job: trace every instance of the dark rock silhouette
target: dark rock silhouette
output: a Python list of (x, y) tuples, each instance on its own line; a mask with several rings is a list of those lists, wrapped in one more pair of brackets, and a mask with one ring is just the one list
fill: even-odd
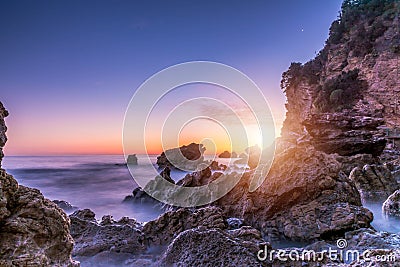
[(136, 154), (131, 154), (133, 155), (128, 155), (127, 162), (127, 164), (132, 165), (136, 165), (138, 164), (138, 160)]
[(222, 158), (231, 158), (231, 153), (229, 151), (225, 151), (223, 152), (217, 157)]
[(206, 148), (202, 144), (190, 143), (192, 144), (182, 146), (178, 148), (175, 148), (167, 150), (157, 157), (157, 165), (161, 168), (169, 167), (184, 170), (190, 170), (195, 171), (200, 164), (204, 163), (204, 159), (203, 154)]

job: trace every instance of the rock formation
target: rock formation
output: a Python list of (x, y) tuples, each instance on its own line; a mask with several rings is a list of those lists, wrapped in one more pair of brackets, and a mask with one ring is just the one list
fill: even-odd
[(7, 137), (5, 133), (6, 133), (7, 129), (4, 118), (8, 116), (9, 115), (7, 110), (6, 110), (1, 102), (0, 103), (0, 169), (1, 167), (1, 162), (4, 155), (3, 152), (3, 148), (5, 145), (7, 141)]
[(362, 207), (359, 193), (354, 185), (340, 169), (341, 165), (336, 161), (334, 155), (329, 155), (316, 150), (308, 141), (287, 148), (276, 155), (274, 163), (268, 176), (262, 186), (254, 192), (248, 193), (249, 179), (249, 174), (245, 174), (236, 187), (216, 203), (225, 211), (227, 216), (243, 218), (245, 222), (261, 230), (266, 239), (273, 240), (283, 238), (294, 240), (315, 240), (321, 238), (331, 238), (348, 230), (368, 227), (373, 218), (371, 212)]
[(55, 204), (66, 212), (72, 212), (78, 209), (78, 207), (72, 205), (68, 202), (63, 200), (54, 200), (51, 202), (55, 203)]
[[(132, 219), (125, 217), (116, 222), (111, 216), (104, 216), (100, 222), (96, 221), (94, 213), (88, 209), (76, 211), (71, 216), (71, 233), (76, 242), (73, 252), (74, 257), (81, 260), (90, 261), (107, 258), (110, 263), (128, 266), (172, 266), (176, 264), (194, 265), (198, 264), (205, 265), (206, 262), (213, 266), (225, 262), (244, 263), (259, 265), (256, 254), (260, 245), (267, 244), (262, 240), (260, 231), (248, 226), (243, 226), (233, 230), (227, 230), (228, 224), (220, 209), (213, 207), (207, 207), (192, 211), (188, 209), (182, 209), (166, 212), (158, 218), (143, 225)], [(225, 254), (226, 258), (220, 256)]]
[[(69, 231), (70, 222), (64, 211), (51, 201), (43, 197), (39, 190), (26, 187), (18, 184), (16, 180), (2, 169), (0, 169), (0, 266), (79, 266), (79, 263), (71, 260), (71, 253), (74, 243)], [(2, 149), (7, 139), (5, 133), (6, 129), (4, 119), (8, 114), (0, 102), (0, 162), (3, 155)]]
[(398, 190), (388, 197), (388, 198), (383, 204), (382, 208), (384, 213), (387, 215), (394, 216), (399, 216), (400, 218), (400, 190)]
[(361, 195), (362, 199), (376, 201), (383, 200), (387, 198), (395, 191), (400, 188), (400, 183), (399, 185), (391, 172), (386, 165), (370, 165), (366, 164), (363, 168), (355, 167), (350, 174), (349, 178), (354, 182), (357, 188)]
[(310, 240), (335, 238), (349, 231), (369, 226), (372, 219), (372, 213), (362, 207), (359, 193), (353, 181), (348, 178), (347, 173), (355, 167), (373, 163), (383, 150), (386, 142), (381, 128), (400, 125), (400, 105), (393, 96), (398, 95), (400, 91), (400, 80), (397, 75), (400, 45), (398, 1), (344, 1), (340, 18), (332, 24), (329, 39), (316, 58), (304, 64), (293, 63), (283, 75), (281, 84), (287, 98), (287, 112), (280, 139), (276, 145), (277, 149), (275, 159), (269, 174), (260, 188), (253, 193), (248, 192), (249, 175), (245, 175), (236, 187), (216, 203), (230, 216), (242, 218), (253, 226), (261, 229), (267, 239), (284, 238), (295, 240)]
[(131, 154), (133, 155), (128, 155), (127, 160), (127, 164), (132, 165), (137, 165), (138, 163), (138, 159), (136, 155), (137, 154)]
[[(258, 244), (255, 242), (264, 243), (259, 234), (254, 237), (257, 241), (248, 242), (242, 238), (237, 238), (234, 232), (228, 233), (218, 229), (207, 229), (202, 227), (198, 228), (187, 230), (179, 234), (168, 247), (160, 262), (160, 266), (175, 266), (178, 262), (180, 266), (262, 266), (257, 258)], [(247, 232), (244, 236), (248, 237), (250, 236)], [(252, 247), (245, 246), (250, 243)], [(240, 236), (241, 232), (236, 235)]]
[(201, 144), (191, 143), (192, 144), (182, 146), (178, 148), (175, 148), (164, 151), (161, 155), (157, 157), (157, 165), (161, 168), (169, 167), (184, 170), (195, 171), (198, 165), (204, 162), (203, 154), (206, 148)]
[(229, 151), (225, 151), (218, 156), (220, 158), (231, 158), (231, 153)]
[(124, 217), (118, 221), (114, 221), (111, 216), (104, 216), (99, 224), (95, 219), (95, 214), (91, 211), (87, 209), (79, 210), (70, 215), (71, 223), (71, 234), (75, 241), (73, 253), (74, 256), (93, 256), (102, 252), (112, 252), (136, 254), (140, 254), (145, 252), (144, 239), (139, 227), (141, 226), (134, 220)]

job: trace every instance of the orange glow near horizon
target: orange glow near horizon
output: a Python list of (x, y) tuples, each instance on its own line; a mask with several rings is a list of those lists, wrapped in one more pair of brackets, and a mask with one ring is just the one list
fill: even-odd
[[(116, 125), (114, 129), (110, 128), (106, 130), (100, 131), (98, 127), (89, 129), (90, 125), (82, 125), (80, 131), (67, 131), (68, 125), (52, 131), (37, 127), (31, 132), (27, 131), (23, 124), (15, 125), (7, 119), (8, 130), (7, 132), (8, 140), (4, 148), (4, 152), (6, 156), (23, 155), (70, 155), (111, 154), (123, 154), (122, 141), (120, 126)], [(206, 143), (206, 154), (219, 154), (226, 150), (240, 152), (234, 148), (232, 150), (229, 139), (221, 129), (213, 129), (212, 135), (207, 131), (212, 129), (207, 128), (200, 132), (198, 127), (189, 127), (183, 130), (179, 137), (178, 146), (187, 145), (193, 142), (199, 143), (205, 138), (210, 138), (215, 142), (216, 148), (215, 152)], [(147, 154), (160, 154), (163, 150), (160, 139), (154, 135), (147, 144)], [(277, 127), (276, 136), (279, 136), (280, 130), (280, 126)], [(144, 154), (146, 151), (136, 151), (137, 154)], [(177, 146), (165, 146), (166, 150)], [(254, 139), (249, 145), (258, 143)], [(74, 128), (78, 127), (75, 124)]]

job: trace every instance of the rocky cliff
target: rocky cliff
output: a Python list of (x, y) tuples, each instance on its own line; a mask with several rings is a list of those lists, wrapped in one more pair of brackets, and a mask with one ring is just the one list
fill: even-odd
[(288, 71), (283, 74), (282, 87), (287, 97), (287, 117), (283, 127), (282, 134), (283, 138), (289, 140), (302, 135), (310, 135), (314, 146), (319, 150), (329, 153), (337, 153), (341, 155), (370, 154), (379, 156), (385, 145), (383, 133), (379, 131), (379, 126), (394, 127), (400, 125), (400, 95), (399, 62), (400, 58), (399, 9), (399, 1), (381, 1), (365, 0), (363, 1), (344, 1), (340, 18), (331, 24), (330, 35), (325, 46), (314, 59), (304, 64), (292, 63)]
[[(0, 266), (79, 266), (79, 264), (71, 259), (71, 254), (73, 247), (73, 240), (69, 232), (69, 227), (70, 223), (66, 214), (55, 204), (49, 200), (43, 197), (39, 190), (26, 187), (18, 184), (16, 180), (3, 169), (0, 170)], [(6, 141), (6, 128), (4, 118), (9, 114), (0, 102), (0, 163), (3, 156), (2, 149)]]
[[(400, 124), (400, 82), (398, 78), (400, 54), (399, 15), (399, 1), (386, 1), (363, 0), (359, 1), (344, 1), (340, 18), (332, 24), (329, 37), (323, 50), (312, 60), (304, 64), (292, 63), (288, 71), (283, 74), (281, 86), (287, 97), (287, 113), (272, 168), (263, 185), (253, 193), (248, 193), (248, 176), (243, 177), (235, 189), (218, 201), (217, 205), (221, 206), (229, 216), (242, 217), (247, 222), (261, 230), (267, 239), (284, 238), (295, 240), (311, 240), (337, 238), (348, 231), (370, 226), (373, 217), (371, 212), (362, 207), (359, 189), (360, 179), (349, 179), (349, 173), (355, 167), (362, 167), (367, 163), (379, 162), (378, 157), (385, 147), (386, 142), (382, 127), (392, 127)], [(390, 177), (385, 177), (395, 183), (389, 190), (396, 190), (396, 182)]]

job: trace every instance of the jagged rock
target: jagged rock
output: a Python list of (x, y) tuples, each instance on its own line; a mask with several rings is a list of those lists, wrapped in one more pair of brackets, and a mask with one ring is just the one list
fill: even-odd
[(180, 147), (167, 150), (157, 157), (157, 165), (161, 168), (169, 167), (184, 170), (192, 170), (192, 171), (196, 170), (199, 165), (200, 164), (204, 163), (204, 159), (203, 154), (206, 148), (201, 144), (192, 143), (186, 146), (185, 145)]
[(336, 156), (336, 160), (342, 164), (341, 170), (347, 175), (350, 175), (351, 171), (356, 167), (362, 168), (367, 164), (371, 165), (376, 164), (380, 164), (378, 158), (373, 156), (370, 154), (356, 154), (358, 155), (348, 156), (342, 156), (338, 155)]
[(246, 164), (251, 168), (249, 169), (253, 169), (257, 167), (260, 159), (261, 151), (260, 147), (256, 145), (251, 147), (246, 148), (245, 153), (241, 154), (240, 159), (235, 161), (234, 163), (237, 164)]
[(146, 239), (146, 243), (150, 245), (168, 245), (180, 232), (200, 226), (210, 229), (226, 229), (227, 225), (221, 210), (215, 207), (208, 207), (195, 210), (193, 212), (188, 209), (179, 209), (175, 211), (169, 211), (163, 214), (158, 218), (145, 224), (143, 228), (143, 233)]
[[(209, 229), (201, 227), (193, 229), (187, 230), (179, 234), (168, 247), (160, 262), (160, 266), (262, 266), (260, 262), (256, 259), (258, 254), (242, 243), (247, 243), (241, 239), (239, 234), (234, 237), (228, 233), (219, 229)], [(258, 240), (260, 244), (263, 242), (259, 236)]]
[(71, 212), (78, 209), (78, 207), (72, 205), (68, 202), (63, 200), (53, 200), (52, 202), (56, 204), (56, 205), (62, 209), (67, 212)]
[(46, 266), (50, 265), (73, 266), (79, 266), (79, 263), (71, 260), (71, 253), (73, 246), (73, 240), (69, 232), (69, 220), (65, 213), (55, 204), (49, 200), (44, 198), (39, 190), (26, 187), (19, 185), (11, 175), (7, 174), (4, 170), (0, 169), (0, 241), (0, 266)]
[[(139, 224), (136, 220), (124, 217), (116, 221), (109, 215), (103, 216), (101, 222), (96, 222), (95, 215), (90, 209), (79, 210), (70, 215), (71, 223), (71, 233), (74, 238), (76, 243), (73, 252), (74, 257), (86, 263), (95, 261), (96, 260), (107, 259), (107, 262), (130, 266), (160, 266), (157, 262), (167, 246), (181, 233), (187, 230), (199, 227), (206, 229), (216, 229), (225, 231), (227, 224), (222, 214), (221, 210), (215, 207), (207, 207), (191, 211), (188, 209), (179, 209), (175, 211), (170, 211), (165, 213), (155, 220), (149, 222), (144, 225)], [(261, 235), (258, 231), (250, 227), (244, 228), (230, 232), (231, 236), (242, 239), (244, 247), (255, 250), (254, 240), (260, 240)]]
[(114, 221), (111, 216), (104, 216), (100, 224), (96, 221), (94, 212), (88, 209), (83, 210), (79, 210), (70, 215), (71, 225), (71, 234), (75, 241), (75, 245), (73, 251), (73, 256), (93, 256), (100, 253), (110, 253), (114, 252), (119, 253), (128, 253), (137, 255), (145, 252), (144, 238), (140, 230), (141, 225), (134, 220), (125, 217), (118, 221)]
[(225, 171), (227, 168), (227, 166), (223, 164), (219, 164), (217, 161), (213, 161), (209, 164), (209, 168), (213, 171)]
[(160, 202), (149, 195), (142, 189), (139, 187), (138, 187), (133, 190), (132, 195), (129, 195), (124, 198), (123, 202), (126, 203), (140, 203), (142, 204), (147, 203), (156, 205), (160, 205)]
[[(0, 266), (79, 266), (79, 262), (76, 262), (71, 259), (71, 253), (73, 246), (73, 240), (69, 232), (69, 220), (65, 213), (55, 204), (44, 197), (39, 190), (19, 185), (16, 180), (2, 169), (0, 170)], [(0, 102), (0, 165), (3, 154), (2, 149), (7, 139), (5, 134), (6, 128), (4, 118), (8, 113)]]
[(238, 218), (228, 218), (227, 221), (228, 225), (230, 229), (237, 229), (243, 226), (243, 220)]
[(212, 173), (211, 169), (212, 168), (208, 167), (200, 171), (195, 172), (188, 174), (182, 179), (177, 182), (177, 185), (182, 186), (188, 187), (192, 187), (204, 185), (208, 184), (213, 181), (217, 179), (223, 174), (219, 172), (216, 172)]
[(382, 208), (384, 213), (388, 215), (395, 216), (400, 216), (400, 190), (398, 190), (396, 191), (388, 197), (388, 198), (383, 204)]
[[(362, 229), (355, 231), (346, 233), (345, 238), (347, 241), (347, 245), (346, 249), (351, 250), (356, 250), (362, 253), (365, 251), (369, 251), (369, 259), (362, 259), (358, 261), (354, 261), (348, 265), (351, 266), (366, 266), (389, 267), (400, 266), (400, 252), (399, 248), (400, 244), (400, 236), (397, 234), (392, 234), (385, 232), (377, 232), (371, 229)], [(392, 257), (387, 259), (389, 260), (383, 261), (376, 257), (383, 256), (390, 256)]]
[(225, 151), (218, 156), (220, 158), (231, 158), (231, 153), (229, 151)]
[(335, 156), (326, 154), (316, 150), (307, 141), (298, 145), (289, 147), (276, 156), (270, 172), (265, 181), (257, 191), (248, 193), (250, 173), (246, 173), (233, 190), (215, 203), (224, 210), (226, 216), (242, 218), (250, 225), (261, 230), (267, 240), (286, 238), (293, 240), (314, 240), (320, 238), (333, 238), (337, 233), (369, 226), (373, 217), (370, 211), (362, 207), (360, 196), (355, 186), (340, 170), (341, 165), (335, 160)]
[(384, 165), (365, 165), (362, 169), (358, 167), (354, 168), (350, 174), (349, 178), (354, 182), (361, 195), (362, 198), (366, 200), (381, 200), (385, 199), (391, 195), (395, 191), (400, 187), (396, 180), (393, 176), (390, 170)]
[(127, 160), (127, 164), (132, 165), (137, 165), (138, 163), (138, 159), (136, 155), (137, 154), (131, 154), (133, 155), (128, 155)]
[(5, 133), (6, 133), (7, 129), (4, 119), (6, 117), (9, 115), (8, 111), (4, 108), (3, 104), (0, 101), (0, 169), (1, 167), (1, 162), (4, 155), (3, 152), (3, 148), (5, 145), (7, 141), (7, 137)]
[(386, 145), (386, 140), (383, 133), (378, 130), (378, 127), (384, 123), (383, 119), (370, 116), (361, 116), (354, 112), (350, 112), (346, 110), (346, 111), (339, 113), (333, 113), (313, 114), (302, 122), (313, 139), (311, 139), (312, 143), (316, 149), (329, 153), (337, 153), (343, 156), (350, 156), (360, 154), (370, 154), (374, 156), (377, 156), (381, 154)]

